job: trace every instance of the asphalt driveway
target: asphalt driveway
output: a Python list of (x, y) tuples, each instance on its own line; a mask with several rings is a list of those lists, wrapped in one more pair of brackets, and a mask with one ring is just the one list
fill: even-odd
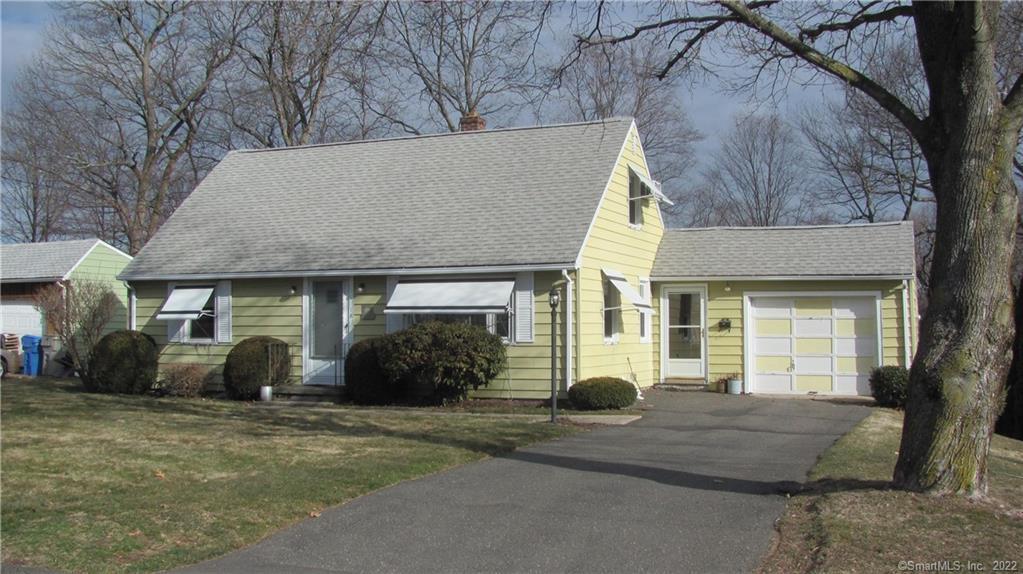
[(253, 546), (186, 570), (192, 572), (667, 572), (742, 572), (751, 570), (769, 547), (775, 522), (785, 506), (784, 493), (798, 487), (819, 454), (869, 412), (862, 406), (796, 399), (740, 397), (705, 393), (647, 392), (647, 403), (653, 407), (643, 419), (627, 426), (603, 428), (401, 484), (361, 498), (278, 533)]

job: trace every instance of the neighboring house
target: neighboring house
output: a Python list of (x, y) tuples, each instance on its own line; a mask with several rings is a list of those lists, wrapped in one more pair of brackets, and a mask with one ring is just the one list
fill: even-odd
[(43, 287), (57, 283), (65, 284), (76, 279), (90, 279), (107, 283), (119, 300), (114, 317), (108, 325), (109, 330), (124, 329), (128, 323), (128, 296), (126, 284), (117, 278), (131, 260), (131, 256), (97, 239), (0, 245), (0, 332), (22, 335), (55, 336), (52, 324), (48, 324), (42, 312), (35, 307), (35, 295)]
[[(485, 131), (228, 153), (119, 277), (131, 283), (137, 328), (154, 337), (161, 346), (163, 363), (202, 363), (218, 373), (232, 344), (255, 335), (275, 336), (292, 346), (296, 383), (342, 385), (344, 355), (351, 344), (430, 318), (467, 321), (483, 326), (508, 340), (509, 368), (477, 396), (539, 398), (549, 397), (552, 332), (548, 293), (554, 285), (562, 292), (557, 343), (562, 391), (577, 380), (602, 375), (624, 377), (645, 386), (667, 379), (705, 380), (729, 373), (745, 373), (748, 390), (780, 392), (780, 376), (790, 376), (789, 391), (864, 392), (868, 369), (880, 362), (906, 364), (914, 320), (912, 230), (908, 225), (836, 228), (665, 231), (658, 203), (667, 201), (651, 178), (637, 129), (630, 118), (587, 123)], [(761, 316), (755, 336), (743, 336), (744, 317)], [(835, 239), (840, 244), (811, 251), (818, 235)], [(867, 243), (844, 245), (844, 233), (869, 236)], [(856, 386), (847, 385), (846, 372), (855, 373)], [(833, 377), (831, 388), (825, 390), (822, 377)], [(868, 302), (878, 313), (866, 317)]]

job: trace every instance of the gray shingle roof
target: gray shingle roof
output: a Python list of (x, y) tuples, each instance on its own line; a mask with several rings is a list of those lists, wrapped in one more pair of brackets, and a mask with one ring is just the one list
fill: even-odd
[(0, 280), (7, 281), (56, 280), (64, 277), (77, 263), (99, 240), (95, 239), (16, 244), (3, 244), (0, 248)]
[(915, 253), (913, 225), (910, 221), (865, 225), (785, 227), (773, 228), (715, 228), (666, 230), (658, 251), (651, 275), (655, 278), (772, 277), (873, 276), (912, 276), (915, 270)]
[(121, 277), (138, 279), (187, 275), (549, 264), (574, 262), (633, 120), (624, 118), (579, 124), (486, 131), (230, 153), (212, 171), (126, 269)]

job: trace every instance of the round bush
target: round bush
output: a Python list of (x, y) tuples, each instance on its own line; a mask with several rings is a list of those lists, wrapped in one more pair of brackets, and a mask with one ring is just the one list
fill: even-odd
[(507, 365), (507, 350), (501, 337), (488, 332), (485, 328), (462, 323), (448, 323), (430, 320), (382, 338), (379, 357), (383, 373), (392, 381), (402, 381), (406, 400), (413, 402), (443, 403), (465, 399), (469, 390), (488, 385)]
[(611, 377), (596, 377), (577, 382), (568, 391), (570, 401), (573, 407), (583, 410), (621, 409), (632, 405), (637, 397), (637, 389), (633, 384), (623, 379)]
[(92, 392), (131, 394), (142, 394), (148, 392), (157, 383), (158, 353), (156, 344), (151, 337), (138, 331), (120, 330), (108, 334), (101, 339), (92, 350), (89, 361), (88, 375), (82, 378), (86, 389)]
[(897, 366), (883, 366), (874, 369), (870, 376), (869, 382), (872, 394), (879, 406), (903, 409), (905, 405), (909, 380), (909, 371), (903, 367)]
[(258, 397), (260, 387), (268, 385), (276, 387), (285, 384), (290, 376), (291, 366), (291, 358), (287, 344), (276, 338), (265, 336), (259, 336), (246, 339), (235, 345), (228, 354), (225, 363), (223, 375), (225, 390), (228, 397), (238, 400), (252, 400)]
[(348, 396), (355, 404), (372, 405), (393, 404), (403, 400), (402, 386), (397, 382), (390, 379), (382, 370), (380, 364), (380, 351), (384, 343), (384, 338), (374, 338), (356, 342), (348, 351), (345, 361), (345, 389)]

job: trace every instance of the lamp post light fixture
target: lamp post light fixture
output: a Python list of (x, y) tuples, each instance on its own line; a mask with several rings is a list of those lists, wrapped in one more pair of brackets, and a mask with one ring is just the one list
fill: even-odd
[(551, 310), (551, 416), (550, 423), (557, 423), (557, 392), (558, 394), (557, 382), (557, 308), (560, 302), (560, 292), (557, 287), (553, 287), (549, 293), (549, 303)]

